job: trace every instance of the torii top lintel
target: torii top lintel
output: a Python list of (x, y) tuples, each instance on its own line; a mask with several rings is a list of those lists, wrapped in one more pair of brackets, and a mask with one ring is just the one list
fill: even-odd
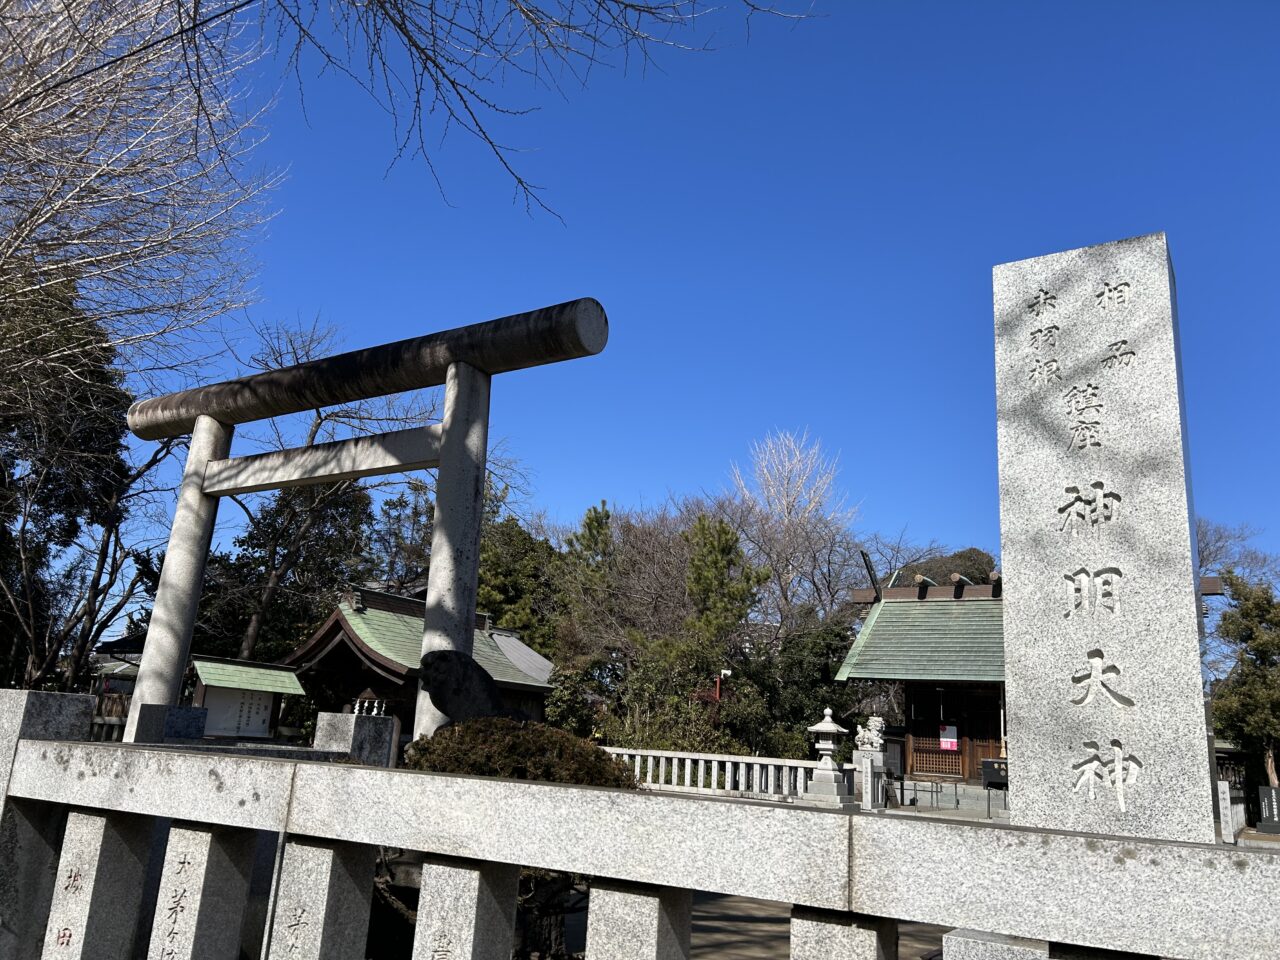
[(206, 415), (226, 424), (244, 423), (286, 414), (444, 384), (449, 365), (461, 361), (490, 375), (597, 354), (606, 346), (609, 325), (602, 304), (590, 297), (523, 313), (337, 355), (271, 371), (136, 402), (128, 412), (128, 427), (141, 439), (158, 439), (191, 433), (197, 416)]

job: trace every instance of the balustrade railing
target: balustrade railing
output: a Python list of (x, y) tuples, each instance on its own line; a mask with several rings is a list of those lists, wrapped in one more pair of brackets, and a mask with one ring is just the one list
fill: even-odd
[[(630, 767), (642, 788), (656, 791), (778, 800), (796, 800), (804, 797), (818, 761), (797, 760), (751, 756), (696, 753), (633, 748), (605, 747), (603, 749)], [(850, 794), (854, 796), (860, 773), (854, 765), (845, 764), (840, 767)]]
[[(425, 854), (413, 956), (473, 960), (510, 960), (519, 867), (575, 873), (590, 878), (586, 960), (687, 960), (691, 951), (691, 890), (791, 904), (790, 958), (896, 957), (896, 923), (902, 919), (947, 926), (943, 960), (1049, 956), (1104, 951), (1109, 958), (1155, 956), (1185, 960), (1275, 960), (1274, 893), (1280, 885), (1280, 854), (1228, 846), (1093, 835), (789, 804), (746, 803), (677, 792), (613, 790), (405, 771), (347, 763), (308, 762), (137, 745), (86, 742), (92, 698), (0, 691), (0, 840), (6, 855), (0, 875), (0, 956), (25, 960), (71, 956), (129, 956), (135, 941), (152, 957), (234, 957), (241, 948), (269, 960), (360, 960), (364, 958), (378, 846)], [(768, 793), (768, 764), (740, 756), (719, 770), (720, 782)], [(348, 718), (332, 730), (348, 730), (352, 750), (387, 718)], [(268, 870), (270, 897), (262, 913), (249, 909), (255, 868)], [(696, 785), (697, 757), (692, 768), (679, 764), (679, 779)], [(264, 837), (276, 855), (261, 857)]]

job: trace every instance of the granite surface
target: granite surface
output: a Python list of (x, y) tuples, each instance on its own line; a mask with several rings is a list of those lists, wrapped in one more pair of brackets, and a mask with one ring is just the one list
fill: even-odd
[(511, 960), (513, 936), (520, 867), (509, 865), (429, 858), (422, 865), (420, 892), (414, 936), (412, 960)]
[(0, 960), (30, 960), (40, 955), (44, 924), (54, 892), (60, 835), (65, 821), (65, 810), (9, 798), (8, 789), (19, 738), (35, 741), (88, 739), (95, 700), (93, 696), (32, 691), (0, 690)]
[(181, 740), (185, 739), (198, 740), (204, 736), (208, 710), (202, 707), (181, 707), (164, 704), (140, 704), (137, 709), (132, 742), (139, 744), (162, 744), (167, 739)]
[(847, 879), (837, 866), (848, 861), (849, 815), (815, 809), (759, 803), (365, 768), (299, 764), (289, 819), (289, 832), (425, 851), (452, 857), (539, 866), (551, 869), (839, 909), (846, 907)]
[(151, 822), (146, 818), (123, 814), (72, 810), (67, 818), (52, 901), (44, 935), (44, 958), (128, 958), (132, 949), (142, 903), (142, 892), (151, 836)]
[[(455, 651), (470, 656), (474, 638), (480, 539), (483, 511), (490, 401), (491, 375), (462, 362), (451, 363), (447, 370), (431, 552), (432, 562), (428, 570), (421, 655), (437, 651)], [(413, 736), (430, 735), (450, 721), (441, 704), (435, 704), (427, 687), (418, 687)]]
[(268, 960), (364, 960), (367, 936), (376, 849), (355, 844), (327, 843), (296, 838), (286, 843), (282, 860)]
[(126, 742), (135, 742), (142, 705), (170, 705), (178, 703), (189, 658), (191, 641), (219, 500), (201, 492), (207, 462), (227, 458), (234, 428), (206, 416), (198, 416), (194, 425), (179, 490), (174, 516), (160, 574), (124, 736)]
[(798, 908), (793, 908), (790, 926), (790, 960), (898, 960), (896, 921), (841, 912)]
[(690, 953), (691, 923), (691, 894), (689, 890), (627, 884), (610, 881), (595, 881), (591, 887), (588, 903), (586, 960), (688, 960)]
[(186, 823), (175, 823), (170, 826), (147, 956), (173, 960), (239, 960), (240, 943), (256, 837), (253, 832)]
[(0, 690), (0, 803), (6, 793), (15, 752), (20, 739), (35, 740), (63, 740), (67, 741), (88, 740), (96, 698), (90, 695), (62, 694), (34, 691)]
[(125, 744), (49, 743), (26, 741), (19, 743), (9, 790), (14, 796), (55, 803), (85, 806), (247, 828), (279, 831), (284, 825), (293, 771), (293, 763), (215, 754), (187, 754), (172, 750), (153, 750)]
[(59, 852), (66, 815), (65, 809), (31, 801), (12, 799), (5, 802), (0, 827), (0, 960), (35, 960), (40, 957), (43, 938), (56, 883)]
[(1010, 804), (1014, 824), (1131, 836), (1212, 843), (1214, 832), (1198, 642), (1198, 601), (1173, 281), (1165, 236), (1156, 234), (997, 266), (994, 270), (997, 405)]
[(359, 763), (386, 768), (392, 764), (396, 726), (394, 717), (321, 712), (317, 717), (313, 747), (318, 750), (343, 753)]
[(1047, 942), (1006, 936), (965, 929), (955, 929), (943, 936), (943, 960), (1049, 960), (1049, 948)]
[(1103, 949), (1189, 960), (1276, 960), (1278, 940), (1274, 921), (1276, 890), (1280, 889), (1280, 853), (1245, 851), (1231, 846), (1176, 843), (1053, 832), (1005, 826), (969, 825), (948, 820), (882, 814), (852, 817), (851, 909), (861, 913)]
[[(601, 884), (679, 887), (1044, 940), (1062, 954), (1063, 944), (1188, 960), (1275, 960), (1275, 929), (1257, 918), (1274, 916), (1275, 890), (1280, 889), (1280, 853), (1218, 845), (1146, 840), (961, 822), (888, 812), (842, 814), (793, 806), (462, 777), (344, 765), (285, 762), (108, 744), (22, 742), (16, 751), (0, 849), (6, 863), (31, 862), (22, 887), (49, 882), (50, 830), (35, 822), (18, 831), (20, 812), (74, 803), (293, 834), (290, 876), (328, 876), (324, 839), (346, 840), (366, 846), (339, 845), (344, 857), (367, 857), (348, 872), (367, 878), (372, 868), (365, 852), (378, 844), (500, 865), (525, 865), (590, 874)], [(293, 906), (318, 916), (314, 888), (311, 900)], [(28, 900), (43, 921), (38, 894)], [(335, 888), (360, 891), (361, 882)], [(291, 880), (282, 889), (304, 891)]]

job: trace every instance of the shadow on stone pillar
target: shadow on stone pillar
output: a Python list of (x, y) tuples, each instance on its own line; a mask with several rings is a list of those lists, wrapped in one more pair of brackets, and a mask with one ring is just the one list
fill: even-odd
[(809, 908), (798, 906), (792, 908), (790, 928), (790, 960), (898, 960), (898, 939), (897, 922), (891, 919), (870, 917), (858, 914)]
[(153, 833), (151, 818), (130, 814), (73, 809), (68, 814), (49, 915), (45, 930), (43, 958), (69, 958), (128, 957), (131, 952), (142, 906), (144, 882)]
[(54, 893), (59, 854), (66, 817), (66, 808), (32, 801), (7, 799), (7, 789), (18, 740), (88, 740), (94, 707), (93, 696), (29, 691), (0, 690), (0, 960), (33, 960), (41, 955), (41, 944)]
[(690, 953), (691, 925), (691, 890), (596, 880), (591, 885), (588, 903), (586, 960), (688, 960)]
[(511, 865), (428, 857), (422, 865), (420, 898), (417, 913), (412, 960), (436, 960), (441, 957), (457, 960), (507, 960), (511, 957), (520, 868)]
[(135, 722), (133, 742), (140, 744), (161, 744), (171, 740), (198, 740), (203, 738), (207, 719), (208, 709), (201, 707), (183, 707), (160, 704), (144, 704), (139, 706)]
[(254, 832), (196, 824), (174, 823), (170, 827), (147, 955), (172, 960), (238, 960), (249, 880), (257, 836)]
[(286, 842), (279, 872), (268, 956), (269, 960), (365, 960), (376, 848), (363, 845), (292, 838)]

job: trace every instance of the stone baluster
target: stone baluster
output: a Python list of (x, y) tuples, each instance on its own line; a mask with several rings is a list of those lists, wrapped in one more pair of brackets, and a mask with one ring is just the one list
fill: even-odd
[(138, 923), (153, 826), (150, 818), (129, 814), (74, 810), (68, 813), (52, 900), (44, 933), (42, 958), (49, 960), (70, 960), (76, 958), (123, 958), (130, 956)]
[(518, 866), (429, 857), (422, 866), (421, 890), (414, 937), (413, 960), (509, 960), (512, 954), (514, 922), (520, 870)]
[(586, 960), (688, 960), (690, 953), (691, 927), (691, 890), (597, 880), (592, 883), (588, 905)]
[(240, 955), (240, 942), (256, 839), (251, 831), (175, 822), (170, 829), (162, 871), (148, 955), (173, 960), (236, 960)]
[(27, 960), (39, 957), (45, 922), (54, 894), (58, 861), (58, 847), (66, 811), (50, 805), (8, 798), (8, 789), (14, 754), (19, 740), (88, 740), (94, 708), (93, 696), (27, 691), (0, 690), (0, 885), (0, 957)]
[(365, 845), (294, 838), (286, 842), (277, 879), (277, 894), (271, 931), (268, 960), (364, 960), (376, 849)]
[(714, 791), (720, 789), (720, 779), (721, 761), (711, 761), (711, 779), (710, 788)]
[(703, 758), (697, 761), (697, 784), (700, 790), (707, 786), (705, 778), (706, 762)]
[(638, 782), (641, 778), (641, 770), (642, 758), (641, 754), (637, 753), (634, 756), (634, 776)]
[(658, 781), (659, 785), (665, 785), (667, 781), (668, 765), (668, 758), (664, 756), (659, 758), (659, 776)]
[(890, 919), (869, 917), (857, 914), (808, 908), (797, 906), (792, 908), (790, 928), (790, 960), (898, 960), (897, 921)]

